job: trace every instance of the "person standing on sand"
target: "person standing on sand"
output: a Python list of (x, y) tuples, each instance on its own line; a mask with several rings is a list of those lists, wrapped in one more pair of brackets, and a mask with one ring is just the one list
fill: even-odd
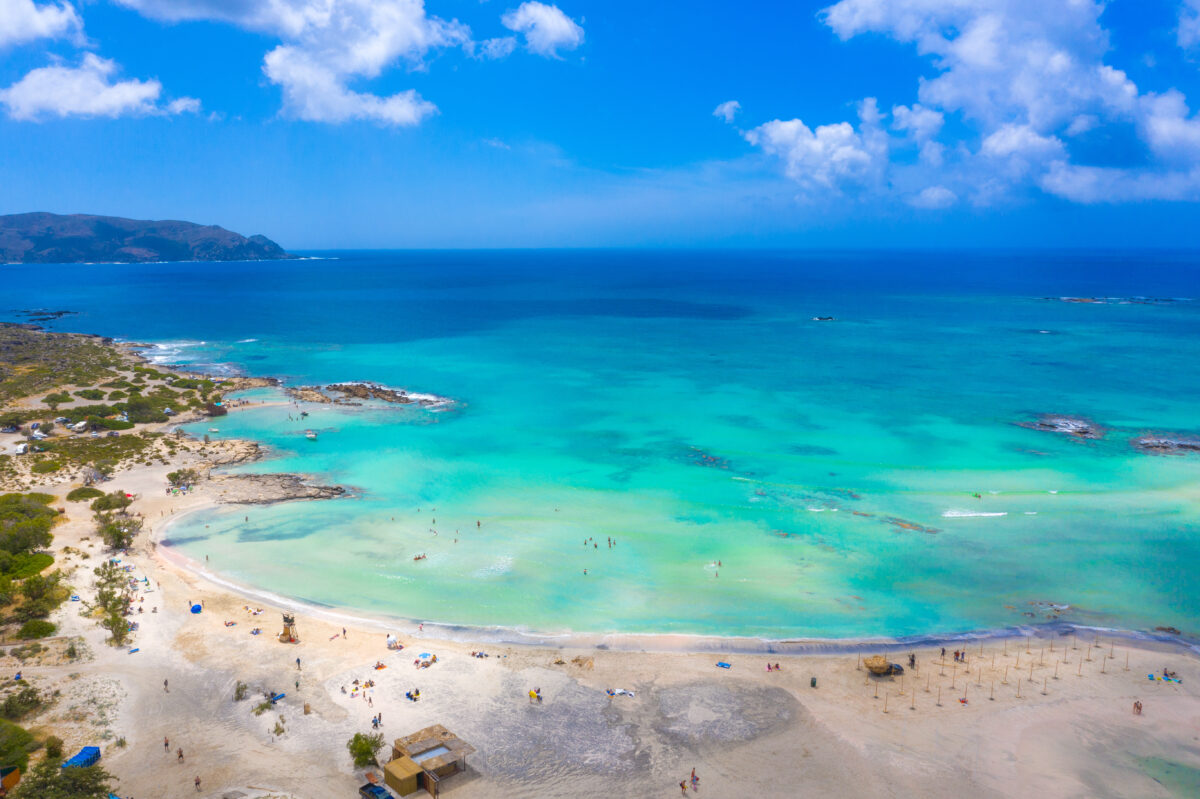
[(184, 762), (184, 754), (181, 747), (177, 749), (177, 762)]
[(297, 669), (300, 670), (301, 668), (301, 661), (299, 657), (297, 657), (295, 662), (296, 662)]
[(168, 753), (169, 753), (169, 741), (168, 737), (164, 736), (164, 751)]
[(168, 679), (164, 679), (163, 686), (164, 684), (164, 692), (170, 693), (169, 692), (169, 686)]
[(681, 789), (682, 795), (687, 796), (687, 784), (686, 780), (681, 780), (679, 784)]
[(201, 779), (199, 775), (197, 775), (194, 781), (196, 791), (201, 791)]

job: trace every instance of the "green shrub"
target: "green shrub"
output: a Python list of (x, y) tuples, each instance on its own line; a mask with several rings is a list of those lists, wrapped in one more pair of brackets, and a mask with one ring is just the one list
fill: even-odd
[(7, 695), (0, 707), (0, 715), (9, 720), (19, 720), (30, 714), (42, 705), (44, 701), (37, 689), (31, 686), (26, 686)]
[(352, 756), (355, 766), (361, 768), (376, 763), (377, 752), (384, 746), (384, 736), (380, 733), (365, 734), (361, 733), (356, 733), (347, 743), (347, 748)]
[(89, 486), (75, 488), (66, 495), (66, 501), (77, 502), (104, 496), (104, 492), (96, 488)]
[(101, 400), (105, 398), (105, 392), (98, 389), (89, 388), (87, 389), (74, 391), (75, 395), (84, 399), (96, 401), (97, 400)]
[(39, 639), (48, 637), (54, 634), (57, 629), (56, 625), (43, 619), (34, 619), (23, 624), (18, 632), (18, 637), (22, 639)]
[(55, 761), (61, 761), (63, 754), (63, 741), (56, 736), (52, 735), (45, 740), (45, 751), (47, 759)]
[(24, 773), (28, 766), (28, 755), (38, 747), (33, 735), (19, 726), (9, 721), (0, 719), (0, 763), (18, 766)]
[(124, 391), (118, 390), (114, 390), (108, 394), (107, 399), (112, 400), (118, 400), (126, 398), (128, 395)]
[(31, 472), (38, 474), (47, 474), (55, 472), (61, 469), (63, 464), (59, 461), (54, 459), (46, 459), (35, 462), (31, 468)]
[(90, 506), (93, 511), (100, 512), (125, 509), (131, 504), (133, 500), (126, 496), (125, 492), (119, 490), (108, 493), (96, 498)]
[(128, 430), (135, 427), (134, 423), (125, 421), (118, 419), (112, 419), (96, 416), (90, 416), (86, 418), (90, 426), (97, 429), (110, 430)]
[(57, 392), (46, 396), (42, 399), (44, 403), (53, 409), (57, 408), (58, 405), (72, 401), (71, 395), (65, 392)]
[(53, 556), (44, 552), (20, 553), (13, 556), (6, 552), (2, 554), (10, 556), (8, 560), (0, 559), (0, 566), (4, 567), (0, 571), (3, 575), (13, 579), (25, 579), (41, 573), (54, 562)]

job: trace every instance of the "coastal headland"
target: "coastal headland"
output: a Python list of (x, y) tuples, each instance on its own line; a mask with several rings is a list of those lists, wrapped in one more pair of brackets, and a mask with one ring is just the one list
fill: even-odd
[[(185, 436), (178, 425), (253, 408), (237, 392), (276, 383), (267, 377), (223, 379), (146, 364), (134, 346), (91, 337), (6, 326), (0, 387), (6, 423), (18, 430), (0, 435), (3, 491), (45, 494), (55, 512), (46, 575), (57, 570), (68, 593), (47, 618), (56, 627), (49, 637), (21, 641), (15, 621), (6, 624), (1, 666), (45, 699), (18, 722), (37, 742), (28, 757), (35, 764), (52, 735), (70, 752), (96, 745), (121, 797), (350, 797), (378, 766), (355, 767), (345, 744), (354, 734), (377, 732), (390, 740), (438, 723), (473, 745), (468, 771), (445, 780), (446, 797), (672, 796), (695, 768), (701, 791), (711, 796), (1187, 796), (1200, 764), (1200, 657), (1176, 635), (1076, 629), (1062, 624), (915, 642), (837, 641), (743, 642), (660, 636), (609, 636), (589, 642), (541, 637), (522, 644), (417, 620), (370, 618), (337, 608), (312, 607), (232, 582), (163, 543), (173, 520), (224, 503), (320, 500), (352, 489), (292, 474), (226, 474), (222, 470), (270, 455), (254, 441)], [(123, 571), (129, 623), (138, 625), (118, 646), (100, 618), (96, 569), (112, 562)], [(425, 396), (358, 382), (295, 391), (292, 402), (362, 401), (421, 402)], [(128, 547), (113, 549), (101, 538), (95, 501), (118, 492), (130, 501), (114, 512), (136, 530)], [(903, 674), (874, 675), (863, 663), (875, 653), (903, 666)], [(299, 643), (279, 643), (284, 613), (294, 614)], [(1146, 679), (1167, 669), (1177, 680)], [(1079, 436), (1076, 427), (1042, 428)], [(5, 611), (17, 617), (23, 600)], [(388, 649), (389, 634), (404, 648)]]

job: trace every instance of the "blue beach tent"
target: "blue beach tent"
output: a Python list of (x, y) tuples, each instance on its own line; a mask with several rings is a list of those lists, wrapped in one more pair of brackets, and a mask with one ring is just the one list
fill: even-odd
[(202, 610), (202, 606), (199, 604), (193, 604), (191, 608), (191, 613), (196, 614), (200, 614)]
[(76, 754), (62, 764), (62, 768), (81, 767), (85, 767), (93, 765), (100, 760), (101, 754), (100, 749), (93, 746), (84, 747)]

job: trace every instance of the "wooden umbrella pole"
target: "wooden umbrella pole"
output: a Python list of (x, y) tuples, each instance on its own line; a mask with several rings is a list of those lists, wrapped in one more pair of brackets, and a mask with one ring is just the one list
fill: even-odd
[(1126, 663), (1124, 669), (1125, 671), (1129, 671), (1129, 653), (1127, 649), (1127, 652)]
[(1045, 695), (1047, 694), (1047, 690), (1048, 678), (1044, 677), (1044, 681), (1042, 694)]
[(995, 682), (994, 677), (991, 681), (990, 693), (989, 700), (994, 702), (994, 688)]

